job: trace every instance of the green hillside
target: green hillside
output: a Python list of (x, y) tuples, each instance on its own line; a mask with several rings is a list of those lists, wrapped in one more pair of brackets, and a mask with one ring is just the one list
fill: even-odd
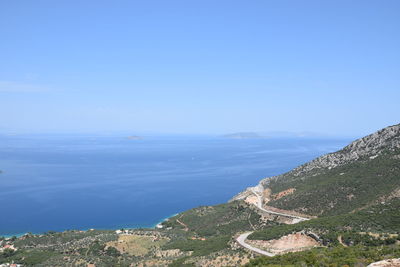
[(296, 188), (294, 193), (285, 197), (269, 202), (268, 205), (288, 210), (297, 210), (311, 215), (326, 216), (347, 213), (363, 207), (375, 201), (380, 197), (384, 197), (388, 195), (396, 189), (400, 187), (400, 149), (393, 151), (385, 151), (380, 155), (373, 159), (365, 157), (358, 160), (332, 169), (327, 169), (315, 174), (311, 173), (304, 179), (290, 179), (284, 180), (278, 179), (270, 183), (270, 187), (273, 193), (279, 192), (289, 188)]
[(260, 257), (252, 260), (244, 267), (277, 267), (281, 266), (294, 267), (315, 266), (324, 267), (360, 266), (366, 266), (371, 263), (386, 259), (399, 258), (400, 256), (400, 247), (395, 245), (390, 246), (363, 247), (365, 246), (348, 247), (317, 248), (307, 251), (285, 254), (269, 258), (265, 257)]
[[(262, 240), (267, 240), (279, 238), (281, 236), (306, 229), (318, 234), (325, 245), (337, 245), (338, 241), (337, 237), (346, 233), (351, 234), (349, 233), (371, 232), (385, 234), (400, 234), (400, 200), (398, 197), (387, 202), (374, 205), (360, 211), (354, 213), (323, 217), (295, 224), (291, 224), (272, 226), (265, 229), (256, 231), (248, 237), (249, 239)], [(361, 242), (353, 240), (354, 245)]]
[(195, 235), (201, 237), (207, 237), (219, 235), (231, 235), (239, 231), (254, 230), (252, 227), (257, 227), (261, 224), (260, 216), (253, 207), (243, 202), (235, 201), (236, 202), (227, 203), (214, 206), (205, 206), (192, 209), (179, 214), (162, 223), (164, 227), (171, 227), (178, 229), (186, 230), (187, 235)]
[(307, 251), (286, 254), (273, 257), (260, 257), (250, 261), (247, 267), (258, 266), (280, 266), (284, 265), (297, 266), (363, 266), (380, 260), (400, 257), (400, 199), (396, 198), (384, 203), (377, 204), (355, 213), (332, 216), (328, 216), (292, 225), (283, 225), (275, 226), (255, 232), (249, 236), (249, 239), (258, 240), (267, 240), (276, 239), (282, 236), (296, 232), (303, 231), (315, 233), (319, 236), (324, 248), (317, 248)]
[[(287, 210), (294, 210), (308, 214), (318, 216), (318, 218), (296, 224), (278, 225), (254, 231), (247, 239), (253, 240), (269, 240), (278, 239), (283, 236), (301, 231), (307, 234), (311, 233), (318, 236), (319, 240), (324, 247), (301, 252), (289, 253), (273, 257), (258, 257), (245, 266), (364, 266), (383, 259), (400, 257), (400, 128), (398, 124), (381, 130), (371, 135), (358, 140), (338, 152), (325, 155), (301, 166), (287, 173), (263, 182), (264, 187), (270, 189), (272, 198), (267, 205)], [(279, 192), (283, 192), (289, 188), (292, 193), (274, 198)]]

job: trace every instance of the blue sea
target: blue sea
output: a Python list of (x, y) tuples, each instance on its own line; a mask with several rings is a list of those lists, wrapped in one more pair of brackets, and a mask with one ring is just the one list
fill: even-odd
[(109, 229), (147, 227), (152, 227), (165, 218), (188, 209), (204, 205), (212, 205), (225, 202), (247, 187), (255, 185), (262, 178), (283, 173), (322, 154), (335, 151), (349, 143), (349, 139), (321, 139), (285, 138), (236, 140), (203, 136), (152, 136), (139, 140), (130, 140), (122, 136), (89, 136), (38, 135), (34, 136), (0, 136), (0, 235), (11, 235), (29, 232), (36, 233), (74, 229)]

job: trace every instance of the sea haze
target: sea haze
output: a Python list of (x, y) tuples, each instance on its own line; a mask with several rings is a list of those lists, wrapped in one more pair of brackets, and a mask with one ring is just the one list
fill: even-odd
[(249, 186), (253, 186), (262, 178), (282, 173), (325, 153), (335, 151), (348, 143), (350, 139), (272, 139), (236, 140), (206, 137), (146, 137), (141, 140), (130, 140), (124, 137), (56, 136), (2, 136), (0, 140), (0, 215), (0, 235), (10, 235), (28, 232), (39, 233), (51, 230), (58, 231), (70, 229), (87, 229), (91, 228), (114, 229), (132, 227), (152, 227), (162, 219), (182, 211), (202, 205), (211, 205), (225, 202), (237, 193)]

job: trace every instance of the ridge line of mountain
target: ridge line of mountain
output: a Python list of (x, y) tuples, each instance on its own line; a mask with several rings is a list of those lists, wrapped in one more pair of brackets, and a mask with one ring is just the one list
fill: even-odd
[(291, 171), (278, 175), (264, 178), (255, 186), (246, 188), (244, 191), (240, 192), (228, 201), (242, 200), (252, 194), (252, 190), (261, 191), (268, 187), (271, 182), (280, 179), (290, 178), (293, 179), (304, 179), (304, 177), (310, 174), (314, 176), (318, 175), (320, 171), (326, 169), (330, 170), (339, 166), (354, 162), (362, 158), (376, 159), (384, 151), (393, 151), (400, 148), (400, 124), (396, 124), (379, 130), (371, 134), (356, 140), (338, 151), (326, 154), (316, 158), (291, 170)]

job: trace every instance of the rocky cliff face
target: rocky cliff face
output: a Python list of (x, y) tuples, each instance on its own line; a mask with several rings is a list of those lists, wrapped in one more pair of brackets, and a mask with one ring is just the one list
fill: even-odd
[(324, 155), (300, 166), (287, 173), (277, 176), (264, 178), (255, 188), (249, 188), (235, 196), (232, 200), (243, 199), (249, 195), (251, 190), (260, 190), (260, 188), (267, 188), (270, 182), (278, 179), (291, 180), (295, 180), (299, 179), (303, 180), (310, 176), (318, 175), (321, 172), (362, 159), (373, 159), (377, 157), (385, 151), (393, 151), (400, 148), (400, 124), (390, 126), (357, 140), (340, 150), (336, 152)]
[(324, 155), (291, 171), (291, 175), (298, 176), (303, 175), (308, 172), (315, 169), (332, 168), (357, 160), (364, 157), (369, 157), (373, 158), (376, 157), (385, 150), (393, 150), (400, 147), (400, 124), (387, 127), (372, 134), (357, 140), (337, 152)]

